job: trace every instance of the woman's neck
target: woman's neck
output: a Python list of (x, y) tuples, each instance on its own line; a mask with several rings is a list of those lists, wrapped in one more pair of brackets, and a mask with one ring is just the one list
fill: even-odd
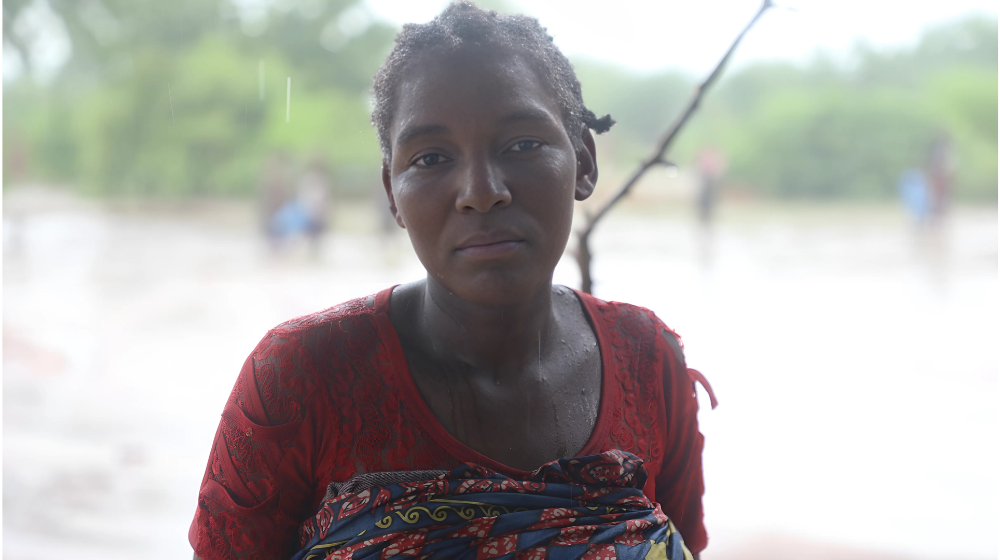
[(492, 375), (497, 383), (509, 382), (526, 373), (538, 373), (553, 339), (558, 334), (559, 326), (553, 306), (551, 281), (547, 282), (521, 300), (501, 305), (487, 305), (468, 302), (460, 298), (429, 277), (415, 294), (418, 298), (413, 324), (418, 328), (425, 350), (452, 371), (465, 371), (471, 374)]

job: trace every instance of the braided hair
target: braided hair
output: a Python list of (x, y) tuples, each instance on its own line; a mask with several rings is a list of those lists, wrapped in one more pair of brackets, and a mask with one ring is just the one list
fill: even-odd
[(396, 37), (394, 47), (374, 78), (372, 91), (374, 100), (372, 123), (376, 129), (384, 158), (390, 160), (391, 152), (389, 129), (395, 111), (399, 86), (405, 67), (420, 54), (432, 49), (458, 49), (465, 45), (491, 45), (517, 50), (536, 66), (539, 75), (546, 77), (561, 109), (564, 126), (575, 147), (579, 148), (581, 131), (585, 125), (599, 134), (608, 131), (615, 122), (609, 114), (599, 118), (584, 105), (580, 83), (570, 62), (555, 45), (552, 38), (536, 19), (522, 15), (502, 15), (492, 10), (484, 10), (470, 1), (462, 0), (451, 3), (443, 12), (426, 24), (406, 24)]

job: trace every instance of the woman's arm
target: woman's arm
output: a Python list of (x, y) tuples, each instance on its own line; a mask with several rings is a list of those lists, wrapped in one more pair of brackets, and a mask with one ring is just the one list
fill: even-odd
[(704, 439), (698, 428), (697, 416), (698, 404), (695, 393), (694, 383), (688, 373), (680, 341), (676, 334), (663, 325), (660, 332), (667, 356), (663, 365), (663, 388), (665, 401), (666, 421), (664, 432), (664, 462), (656, 478), (656, 500), (665, 514), (672, 519), (689, 549), (696, 555), (706, 547), (708, 538), (703, 522), (702, 497), (704, 490), (702, 467), (702, 451)]
[(220, 560), (257, 554), (261, 557), (281, 557), (296, 544), (297, 523), (279, 508), (279, 495), (284, 493), (285, 497), (308, 490), (308, 481), (279, 476), (279, 466), (287, 455), (302, 454), (302, 446), (298, 440), (304, 407), (299, 401), (290, 406), (287, 398), (275, 398), (276, 394), (288, 394), (281, 386), (281, 379), (297, 374), (299, 347), (289, 337), (278, 336), (272, 331), (261, 342), (245, 362), (222, 414), (198, 497), (198, 506), (189, 533), (189, 540), (197, 557), (207, 560)]

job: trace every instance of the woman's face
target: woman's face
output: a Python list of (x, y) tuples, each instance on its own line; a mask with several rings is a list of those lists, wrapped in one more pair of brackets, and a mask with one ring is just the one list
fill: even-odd
[(433, 280), (465, 301), (483, 304), (513, 303), (549, 286), (553, 270), (564, 250), (570, 232), (574, 200), (583, 200), (591, 194), (598, 175), (593, 141), (589, 131), (581, 131), (580, 150), (575, 149), (563, 123), (559, 105), (529, 63), (515, 53), (473, 47), (455, 52), (428, 52), (411, 63), (403, 75), (390, 131), (392, 158), (383, 169), (383, 180), (397, 224), (406, 228), (417, 255)]

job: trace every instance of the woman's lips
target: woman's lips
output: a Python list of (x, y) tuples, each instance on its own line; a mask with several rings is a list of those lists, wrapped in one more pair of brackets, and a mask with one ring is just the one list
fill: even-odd
[(489, 243), (467, 245), (456, 250), (457, 253), (464, 256), (476, 258), (493, 258), (507, 256), (518, 250), (525, 242), (521, 240), (506, 240)]

